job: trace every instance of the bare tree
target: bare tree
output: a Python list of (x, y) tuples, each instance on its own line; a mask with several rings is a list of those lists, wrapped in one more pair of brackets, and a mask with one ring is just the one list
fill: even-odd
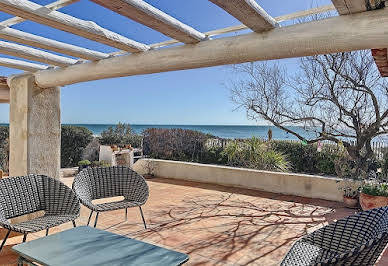
[[(233, 66), (239, 77), (231, 82), (232, 100), (240, 107), (246, 109), (248, 117), (252, 119), (263, 119), (308, 143), (313, 143), (323, 140), (328, 140), (338, 143), (342, 142), (351, 157), (361, 169), (365, 169), (367, 159), (373, 158), (373, 152), (371, 146), (372, 139), (380, 135), (388, 133), (388, 83), (380, 74), (369, 51), (355, 51), (357, 52), (340, 53), (300, 58), (299, 63), (299, 71), (295, 74), (288, 74), (286, 70), (277, 64), (259, 63), (251, 63)], [(308, 138), (289, 125), (303, 126), (305, 130), (311, 133)]]

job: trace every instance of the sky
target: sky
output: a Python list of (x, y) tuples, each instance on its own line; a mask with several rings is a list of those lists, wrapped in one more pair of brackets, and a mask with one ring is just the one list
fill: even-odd
[[(229, 89), (225, 85), (231, 77), (230, 67), (226, 66), (215, 67), (109, 79), (75, 84), (61, 88), (61, 117), (62, 123), (114, 124), (120, 122), (135, 124), (168, 124), (179, 125), (183, 124), (204, 125), (248, 125), (263, 124), (263, 121), (252, 121), (247, 119), (245, 111), (236, 108), (235, 104), (231, 102)], [(145, 0), (150, 4), (198, 30), (204, 32), (220, 28), (242, 24), (224, 11), (207, 0)], [(83, 0), (59, 10), (62, 12), (86, 20), (94, 21), (101, 26), (134, 40), (148, 44), (164, 41), (170, 38), (100, 6), (88, 0)], [(118, 50), (78, 36), (32, 22), (27, 21), (12, 27), (20, 30), (68, 43), (104, 52), (112, 52)], [(256, 0), (270, 15), (274, 17), (323, 5), (331, 4), (331, 0)], [(277, 60), (287, 71), (294, 72), (297, 68), (297, 59)], [(0, 104), (0, 123), (9, 123), (9, 104)], [(0, 67), (0, 75), (8, 76), (22, 72), (17, 70)], [(45, 5), (55, 0), (34, 0), (37, 4)], [(0, 12), (0, 21), (13, 16)], [(0, 55), (2, 57), (16, 58), (8, 55)]]

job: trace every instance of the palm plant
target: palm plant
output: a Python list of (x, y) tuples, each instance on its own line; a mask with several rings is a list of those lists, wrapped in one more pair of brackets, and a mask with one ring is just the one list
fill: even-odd
[(263, 170), (288, 171), (289, 167), (289, 163), (286, 158), (283, 154), (271, 148), (270, 144), (266, 143), (262, 140), (258, 138), (254, 137), (244, 142), (233, 141), (228, 144), (224, 149), (223, 153), (228, 159), (228, 164), (232, 166), (252, 168), (254, 169)]

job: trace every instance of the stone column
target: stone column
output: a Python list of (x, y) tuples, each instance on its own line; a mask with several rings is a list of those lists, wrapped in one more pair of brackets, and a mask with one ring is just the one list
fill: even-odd
[(30, 174), (44, 174), (55, 178), (59, 178), (60, 162), (61, 129), (60, 120), (60, 88), (58, 87), (43, 89), (37, 86), (33, 74), (22, 74), (8, 78), (8, 83), (10, 90), (10, 157), (9, 161), (10, 176), (18, 176)]

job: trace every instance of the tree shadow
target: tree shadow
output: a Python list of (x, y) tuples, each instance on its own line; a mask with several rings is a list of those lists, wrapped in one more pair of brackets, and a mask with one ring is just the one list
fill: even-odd
[[(287, 202), (287, 197), (278, 194), (237, 189), (213, 185), (162, 179), (155, 179), (151, 182), (171, 183), (181, 185), (188, 185), (213, 190), (196, 196), (188, 196), (179, 203), (163, 206), (152, 212), (149, 218), (151, 229), (144, 231), (130, 232), (129, 236), (163, 245), (193, 255), (197, 255), (208, 258), (210, 264), (221, 264), (246, 265), (250, 264), (269, 265), (275, 265), (279, 263), (294, 241), (306, 234), (346, 214), (335, 214), (338, 203), (326, 201), (317, 201), (318, 205), (314, 205), (306, 202), (305, 198), (290, 196)], [(124, 232), (132, 225), (120, 225), (120, 231)], [(194, 260), (192, 264), (197, 264)]]

